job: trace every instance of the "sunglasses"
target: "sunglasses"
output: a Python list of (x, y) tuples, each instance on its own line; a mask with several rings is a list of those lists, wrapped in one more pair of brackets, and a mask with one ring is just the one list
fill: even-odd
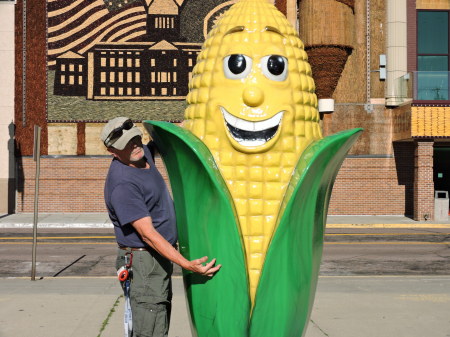
[(122, 125), (112, 130), (107, 137), (104, 142), (105, 146), (108, 147), (112, 146), (123, 134), (123, 130), (130, 130), (134, 125), (131, 119), (128, 119), (124, 121)]

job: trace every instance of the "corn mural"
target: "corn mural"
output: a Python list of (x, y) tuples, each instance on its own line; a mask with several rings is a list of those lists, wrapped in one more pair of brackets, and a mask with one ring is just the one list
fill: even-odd
[(199, 56), (190, 81), (184, 129), (162, 122), (146, 122), (146, 126), (157, 143), (168, 170), (176, 208), (181, 252), (190, 259), (208, 254), (224, 266), (211, 281), (192, 274), (184, 274), (194, 336), (300, 336), (304, 333), (313, 301), (322, 251), (324, 222), (333, 182), (344, 157), (361, 130), (356, 129), (322, 139), (310, 65), (298, 35), (283, 14), (265, 0), (241, 0), (230, 8), (211, 31)]

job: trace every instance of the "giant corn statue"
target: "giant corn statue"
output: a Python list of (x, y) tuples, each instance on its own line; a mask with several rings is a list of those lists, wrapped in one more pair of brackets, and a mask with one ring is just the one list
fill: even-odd
[(314, 297), (323, 244), (324, 222), (333, 183), (344, 157), (361, 130), (351, 130), (322, 139), (311, 71), (303, 45), (294, 29), (277, 9), (265, 0), (241, 0), (230, 8), (211, 31), (198, 58), (191, 80), (183, 129), (168, 123), (148, 121), (146, 125), (158, 145), (168, 170), (175, 202), (181, 252), (189, 259), (198, 257), (206, 251), (224, 267), (210, 280), (191, 274), (184, 275), (194, 336), (259, 337), (302, 336), (306, 327)]

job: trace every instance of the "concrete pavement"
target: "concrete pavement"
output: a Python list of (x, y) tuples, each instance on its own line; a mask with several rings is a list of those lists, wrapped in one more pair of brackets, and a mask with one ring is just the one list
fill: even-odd
[[(450, 276), (320, 276), (316, 298), (306, 337), (377, 337), (381, 336), (412, 337), (450, 337)], [(35, 281), (25, 278), (0, 278), (0, 337), (53, 337), (68, 336), (123, 337), (122, 319), (124, 302), (117, 280), (113, 277), (46, 277)], [(430, 228), (435, 227), (450, 228), (450, 222), (417, 222), (401, 216), (330, 216), (327, 220), (327, 228), (370, 228), (417, 227)], [(39, 214), (39, 228), (108, 228), (112, 226), (106, 214)], [(174, 277), (174, 301), (170, 337), (191, 337), (182, 281), (181, 277)], [(0, 215), (0, 228), (32, 228), (33, 214)]]
[[(374, 337), (385, 336), (408, 337), (450, 337), (450, 276), (427, 276), (421, 277), (395, 276), (385, 277), (343, 276), (333, 277), (321, 276), (319, 280), (317, 293), (306, 337)], [(34, 281), (23, 278), (0, 278), (0, 337), (21, 336), (19, 337), (73, 337), (77, 336), (96, 337), (123, 337), (122, 317), (124, 303), (120, 288), (116, 279), (111, 277), (101, 278), (46, 278)], [(169, 337), (191, 337), (181, 277), (175, 277), (172, 321)]]
[[(327, 216), (327, 228), (344, 228), (348, 227), (357, 228), (450, 228), (450, 217), (445, 221), (415, 221), (410, 218), (403, 216), (362, 216)], [(38, 228), (110, 228), (112, 225), (106, 213), (40, 213), (38, 216)], [(33, 213), (19, 213), (17, 214), (6, 214), (0, 215), (0, 228), (32, 228), (34, 219)]]

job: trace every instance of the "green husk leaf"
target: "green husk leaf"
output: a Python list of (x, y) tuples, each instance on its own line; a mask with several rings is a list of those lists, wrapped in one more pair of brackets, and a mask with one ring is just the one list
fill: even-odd
[(250, 312), (250, 304), (247, 273), (243, 245), (232, 198), (210, 152), (202, 142), (188, 131), (169, 123), (153, 121), (143, 123), (156, 143), (168, 171), (175, 205), (180, 248), (181, 253), (190, 260), (202, 257), (206, 255), (210, 258), (217, 258), (217, 263), (223, 265), (219, 272), (211, 279), (191, 273), (184, 272), (184, 281), (191, 317), (193, 336), (247, 336)]
[(329, 202), (333, 185), (339, 169), (348, 151), (363, 129), (354, 129), (335, 134), (318, 141), (309, 146), (302, 155), (295, 170), (282, 204), (276, 230), (268, 249), (255, 299), (255, 304), (251, 319), (250, 332), (250, 337), (279, 337), (304, 336), (314, 299), (323, 247), (324, 230)]

